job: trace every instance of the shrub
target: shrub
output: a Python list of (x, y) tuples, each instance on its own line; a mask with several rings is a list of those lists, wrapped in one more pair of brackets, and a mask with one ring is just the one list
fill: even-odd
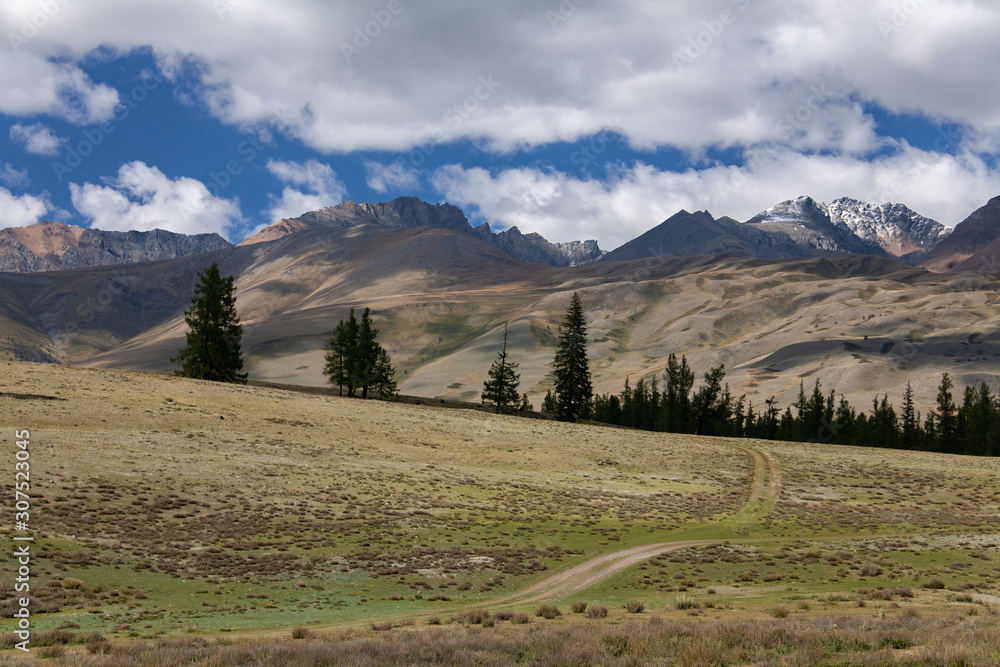
[(112, 644), (105, 640), (100, 640), (98, 641), (88, 641), (85, 645), (88, 652), (92, 654), (109, 654), (112, 648)]
[(787, 618), (789, 614), (788, 608), (784, 605), (779, 605), (772, 610), (772, 617), (781, 619)]
[(585, 614), (587, 618), (598, 619), (606, 618), (608, 613), (607, 608), (601, 605), (589, 605)]
[(881, 567), (874, 563), (868, 563), (865, 564), (861, 567), (859, 572), (860, 576), (865, 577), (871, 577), (880, 575), (882, 571)]
[(510, 621), (514, 624), (527, 624), (531, 622), (531, 619), (529, 615), (524, 613), (514, 613)]
[(621, 635), (609, 635), (602, 638), (601, 643), (603, 648), (611, 655), (615, 657), (621, 657), (628, 651), (629, 645), (629, 637)]
[(293, 628), (292, 635), (292, 639), (305, 639), (310, 637), (312, 633), (307, 628), (300, 626)]
[(677, 598), (674, 605), (676, 609), (681, 610), (693, 609), (698, 607), (698, 603), (693, 600), (686, 595), (682, 595)]
[(386, 621), (384, 622), (371, 622), (370, 626), (372, 630), (380, 632), (387, 631), (391, 630), (394, 627), (392, 621)]
[(61, 585), (63, 589), (72, 590), (78, 589), (82, 587), (83, 583), (80, 579), (70, 577), (62, 580)]
[(491, 616), (490, 612), (486, 610), (473, 609), (460, 612), (456, 618), (460, 623), (473, 625), (485, 623)]
[(588, 603), (584, 601), (579, 601), (571, 604), (571, 609), (573, 613), (583, 613), (587, 610)]
[(433, 617), (428, 618), (427, 623), (429, 625), (440, 625), (441, 621), (440, 617), (435, 616)]
[(923, 587), (927, 589), (939, 590), (945, 588), (945, 583), (942, 579), (938, 578), (933, 578), (923, 583)]
[(623, 607), (630, 613), (641, 613), (645, 608), (644, 603), (638, 600), (629, 600)]
[(550, 605), (542, 605), (536, 610), (535, 615), (551, 620), (557, 617), (561, 616), (561, 612), (556, 606)]
[(501, 611), (493, 613), (493, 618), (499, 621), (510, 621), (513, 617), (515, 613), (508, 611)]

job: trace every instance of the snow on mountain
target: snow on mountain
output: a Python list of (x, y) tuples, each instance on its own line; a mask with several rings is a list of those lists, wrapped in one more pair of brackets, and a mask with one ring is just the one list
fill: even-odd
[(879, 205), (870, 204), (849, 198), (840, 198), (831, 203), (828, 208), (832, 220), (841, 220), (859, 238), (874, 242), (884, 249), (888, 254), (899, 257), (917, 252), (924, 256), (952, 231), (940, 223), (919, 214), (902, 204), (887, 203)]
[(841, 198), (827, 204), (805, 196), (775, 205), (746, 222), (772, 233), (787, 234), (793, 243), (802, 247), (823, 252), (882, 255), (900, 258), (912, 264), (918, 262), (949, 234), (950, 230), (939, 223), (915, 212), (904, 205), (890, 203), (875, 205), (848, 198)]

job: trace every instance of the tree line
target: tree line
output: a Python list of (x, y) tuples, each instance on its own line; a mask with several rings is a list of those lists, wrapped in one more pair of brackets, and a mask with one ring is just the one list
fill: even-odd
[(759, 410), (743, 396), (734, 397), (723, 382), (725, 375), (724, 365), (712, 368), (705, 374), (703, 384), (694, 391), (694, 375), (685, 358), (671, 354), (661, 380), (654, 376), (631, 385), (627, 377), (621, 393), (599, 395), (594, 398), (594, 421), (654, 431), (891, 448), (984, 456), (1000, 456), (1000, 399), (985, 382), (977, 387), (965, 387), (961, 404), (955, 402), (953, 381), (948, 373), (943, 374), (938, 390), (935, 409), (923, 415), (915, 408), (912, 386), (907, 382), (899, 411), (889, 400), (887, 394), (874, 396), (870, 412), (854, 408), (842, 393), (838, 399), (834, 389), (825, 394), (818, 378), (809, 393), (801, 381), (797, 400), (782, 411), (771, 396)]

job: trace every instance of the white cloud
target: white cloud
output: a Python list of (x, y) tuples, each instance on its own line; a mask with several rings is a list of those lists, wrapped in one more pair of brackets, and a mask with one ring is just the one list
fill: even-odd
[(21, 227), (31, 225), (40, 221), (46, 213), (53, 209), (45, 196), (40, 197), (24, 194), (17, 196), (11, 193), (8, 189), (0, 187), (0, 228), (13, 227)]
[(338, 179), (334, 171), (327, 165), (312, 159), (302, 163), (287, 161), (277, 161), (272, 159), (267, 162), (267, 169), (282, 182), (290, 184), (284, 188), (281, 197), (274, 201), (267, 213), (272, 221), (298, 216), (306, 212), (342, 203), (347, 189)]
[(191, 234), (215, 232), (227, 238), (231, 227), (241, 220), (238, 204), (229, 200), (213, 196), (205, 185), (197, 180), (185, 177), (170, 179), (163, 172), (140, 161), (136, 161), (121, 166), (116, 179), (108, 179), (109, 185), (83, 184), (70, 184), (72, 205), (83, 215), (90, 219), (93, 227), (105, 230), (132, 230), (147, 231), (157, 228), (180, 233)]
[[(219, 16), (214, 4), (198, 0), (150, 0), (142, 3), (76, 3), (66, 6), (28, 46), (51, 58), (68, 52), (79, 57), (102, 45), (124, 51), (151, 45), (162, 67), (174, 73), (184, 61), (197, 62), (200, 81), (194, 92), (222, 121), (242, 125), (266, 122), (320, 151), (408, 150), (425, 142), (467, 138), (501, 150), (585, 137), (609, 126), (614, 118), (634, 146), (745, 146), (774, 141), (798, 149), (861, 152), (877, 143), (872, 122), (856, 101), (870, 101), (894, 110), (950, 120), (983, 132), (1000, 128), (1000, 87), (988, 85), (1000, 56), (1000, 7), (993, 0), (935, 1), (703, 0), (697, 3), (626, 0), (550, 3), (513, 0), (503, 3), (401, 1), (399, 13), (387, 15), (385, 0), (351, 3), (293, 0), (279, 4), (244, 0)], [(26, 64), (0, 63), (1, 111), (59, 108), (59, 81), (80, 92), (91, 117), (110, 110), (96, 88), (71, 67), (26, 55)], [(780, 121), (804, 109), (811, 114), (809, 132), (787, 134)], [(8, 12), (0, 27), (17, 31), (21, 16)], [(813, 90), (824, 85), (835, 94), (816, 97)]]
[(952, 227), (1000, 191), (1000, 176), (972, 154), (956, 157), (920, 151), (906, 145), (897, 154), (869, 162), (852, 156), (804, 155), (785, 148), (756, 148), (750, 153), (746, 167), (719, 166), (697, 171), (669, 172), (642, 163), (610, 172), (605, 180), (581, 179), (565, 173), (526, 168), (491, 173), (484, 169), (449, 165), (436, 171), (432, 183), (450, 202), (475, 208), (488, 222), (518, 227), (524, 232), (538, 232), (553, 242), (597, 238), (602, 248), (612, 249), (650, 229), (681, 209), (710, 211), (715, 217), (728, 216), (743, 221), (783, 200), (807, 194), (825, 202), (847, 195), (874, 203), (903, 202), (920, 213)]
[[(110, 119), (118, 101), (118, 92), (104, 84), (96, 84), (76, 65), (64, 62), (54, 62), (47, 58), (22, 51), (16, 53), (0, 48), (0, 90), (5, 91), (0, 97), (0, 112), (11, 115), (48, 114), (79, 124), (102, 122)], [(9, 31), (4, 29), (5, 22), (0, 19), (0, 34), (9, 35)], [(57, 53), (53, 52), (52, 57), (57, 57)]]
[(0, 180), (5, 186), (18, 188), (27, 186), (31, 183), (28, 174), (27, 169), (16, 169), (13, 165), (0, 161)]
[(389, 191), (404, 191), (417, 187), (419, 180), (418, 171), (399, 162), (384, 164), (372, 161), (365, 161), (364, 166), (367, 177), (367, 185), (376, 192), (383, 194)]
[(23, 145), (27, 152), (47, 156), (56, 156), (61, 145), (66, 142), (65, 138), (57, 137), (49, 127), (41, 123), (30, 125), (25, 125), (18, 123), (10, 127), (9, 136), (13, 142)]

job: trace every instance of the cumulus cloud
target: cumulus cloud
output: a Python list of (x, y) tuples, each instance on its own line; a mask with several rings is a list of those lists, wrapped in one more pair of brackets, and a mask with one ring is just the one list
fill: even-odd
[[(0, 113), (19, 116), (44, 113), (78, 124), (103, 122), (111, 118), (118, 101), (118, 92), (106, 85), (94, 83), (79, 67), (72, 63), (54, 61), (55, 52), (52, 59), (23, 51), (13, 52), (2, 49), (0, 53), (0, 90), (5, 91), (0, 97)], [(4, 34), (10, 33), (3, 29), (4, 21), (0, 21), (0, 31)]]
[[(983, 131), (1000, 129), (1000, 88), (988, 85), (1000, 56), (1000, 7), (993, 0), (935, 1), (795, 2), (784, 0), (706, 0), (696, 3), (605, 0), (543, 4), (522, 0), (500, 3), (402, 2), (392, 15), (383, 0), (354, 3), (294, 0), (277, 5), (246, 0), (218, 16), (215, 5), (197, 0), (152, 0), (140, 4), (110, 3), (68, 7), (30, 43), (38, 52), (85, 54), (104, 44), (124, 51), (150, 44), (164, 70), (177, 73), (188, 60), (197, 63), (198, 86), (192, 91), (220, 120), (239, 125), (266, 123), (320, 151), (409, 150), (428, 141), (476, 140), (497, 151), (586, 137), (616, 122), (633, 145), (640, 147), (671, 145), (693, 150), (708, 146), (745, 146), (774, 141), (799, 149), (861, 153), (879, 142), (859, 100), (897, 111), (944, 119)], [(58, 107), (60, 82), (95, 99), (102, 97), (72, 66), (37, 58), (26, 66), (0, 66), (0, 85), (5, 91), (0, 110)], [(807, 111), (814, 118), (808, 133), (790, 132), (782, 120)], [(92, 102), (90, 116), (111, 107)], [(49, 69), (48, 80), (28, 70)], [(16, 16), (2, 26), (16, 29)], [(34, 91), (37, 80), (53, 81)]]
[(781, 147), (757, 147), (747, 157), (747, 164), (741, 167), (721, 166), (681, 172), (664, 171), (643, 163), (612, 170), (603, 180), (585, 179), (561, 172), (530, 168), (510, 169), (493, 173), (484, 169), (450, 165), (436, 171), (431, 181), (449, 201), (472, 207), (491, 223), (518, 227), (524, 232), (537, 232), (554, 242), (595, 238), (603, 248), (612, 249), (650, 229), (681, 209), (710, 211), (716, 218), (726, 215), (743, 221), (779, 202), (807, 194), (825, 202), (848, 195), (873, 203), (903, 202), (920, 213), (952, 227), (1000, 191), (1000, 176), (974, 154), (955, 156), (926, 152), (907, 146), (893, 155), (869, 161), (849, 156), (803, 154)]
[(191, 234), (215, 232), (227, 238), (231, 227), (240, 221), (240, 212), (236, 202), (213, 196), (201, 181), (185, 177), (171, 179), (157, 168), (135, 161), (121, 166), (115, 179), (107, 179), (108, 185), (86, 184), (70, 184), (70, 190), (73, 206), (83, 215), (91, 220), (93, 227), (105, 230), (131, 230), (148, 231), (157, 228), (180, 233)]
[(418, 184), (419, 178), (416, 170), (399, 162), (384, 164), (372, 161), (365, 161), (364, 166), (367, 177), (367, 185), (376, 192), (383, 194), (389, 191), (404, 191), (415, 188)]
[(54, 156), (58, 154), (60, 147), (66, 140), (55, 135), (51, 128), (41, 123), (26, 125), (18, 123), (10, 127), (9, 136), (12, 141), (23, 146), (27, 152), (46, 156)]
[(271, 220), (280, 220), (284, 218), (293, 218), (309, 211), (313, 211), (338, 204), (344, 200), (347, 190), (337, 177), (330, 165), (314, 160), (303, 162), (284, 162), (280, 160), (268, 160), (267, 169), (279, 180), (288, 184), (282, 192), (280, 198), (276, 198), (267, 213)]
[(51, 210), (51, 206), (46, 197), (33, 196), (28, 194), (16, 195), (6, 188), (0, 186), (0, 228), (13, 227), (21, 227), (31, 225), (41, 221), (44, 215)]

